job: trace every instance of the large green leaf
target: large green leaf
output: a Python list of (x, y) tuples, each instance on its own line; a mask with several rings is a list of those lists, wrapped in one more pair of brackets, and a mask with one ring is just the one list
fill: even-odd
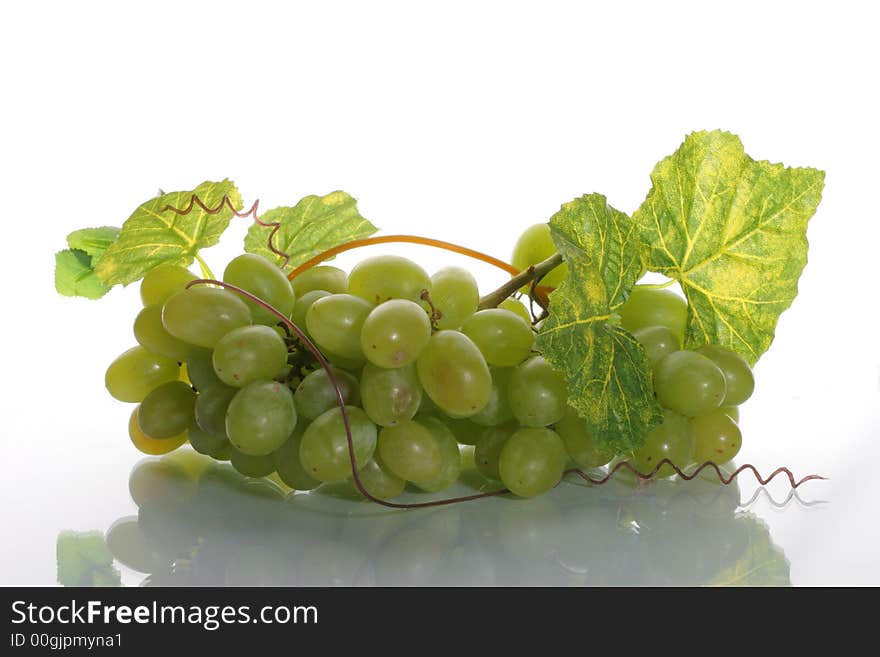
[(98, 531), (83, 532), (63, 531), (58, 535), (56, 544), (57, 582), (63, 586), (93, 586), (108, 587), (121, 585), (120, 573), (113, 564), (113, 557), (108, 548), (103, 534)]
[(67, 241), (70, 248), (56, 253), (55, 282), (56, 290), (61, 294), (67, 296), (80, 296), (91, 299), (102, 298), (111, 288), (100, 281), (94, 271), (93, 264), (117, 238), (121, 229), (114, 227), (101, 227), (77, 230), (67, 236)]
[(216, 208), (226, 196), (237, 211), (241, 209), (242, 201), (237, 188), (230, 180), (218, 182), (205, 181), (193, 190), (163, 194), (139, 206), (123, 225), (118, 238), (95, 263), (95, 272), (104, 285), (126, 284), (139, 280), (151, 269), (162, 263), (190, 266), (198, 250), (216, 244), (232, 218), (234, 212), (226, 206), (218, 214), (210, 214), (196, 204), (190, 213), (182, 215), (165, 209), (167, 205), (180, 209), (188, 208), (194, 194), (210, 209)]
[(584, 195), (566, 204), (550, 220), (552, 240), (568, 265), (568, 278), (550, 295), (551, 315), (545, 320), (537, 339), (537, 344), (545, 358), (567, 378), (568, 402), (586, 421), (595, 438), (603, 444), (621, 453), (641, 446), (646, 434), (661, 421), (660, 409), (653, 395), (650, 366), (645, 352), (633, 336), (613, 323), (614, 316), (643, 272), (641, 246), (634, 222), (625, 214), (609, 206), (601, 194)]
[(753, 159), (746, 155), (738, 136), (716, 131), (692, 133), (675, 153), (657, 164), (652, 174), (653, 187), (634, 217), (647, 247), (647, 268), (678, 280), (690, 304), (685, 346), (692, 349), (711, 342), (733, 349), (754, 364), (771, 343), (778, 318), (797, 294), (797, 281), (807, 260), (806, 225), (820, 201), (825, 173), (811, 168), (792, 168)]
[[(358, 212), (355, 199), (343, 191), (336, 191), (322, 197), (314, 195), (306, 196), (293, 207), (280, 207), (269, 210), (261, 215), (260, 220), (263, 224), (279, 223), (280, 227), (272, 239), (274, 247), (290, 257), (287, 267), (292, 268), (325, 251), (340, 244), (370, 236), (378, 229)], [(273, 228), (254, 223), (250, 228), (245, 240), (245, 251), (266, 257), (281, 266), (284, 260), (269, 248), (269, 237)]]

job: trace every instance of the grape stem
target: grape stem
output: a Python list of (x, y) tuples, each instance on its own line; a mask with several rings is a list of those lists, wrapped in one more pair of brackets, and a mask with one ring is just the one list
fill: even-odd
[[(538, 264), (532, 265), (516, 275), (497, 289), (481, 298), (478, 308), (484, 309), (497, 307), (502, 302), (513, 294), (523, 286), (538, 281), (553, 269), (563, 263), (562, 255), (556, 253)], [(546, 311), (546, 292), (542, 293), (540, 286), (532, 285), (532, 297), (537, 299), (542, 308)]]
[(194, 256), (195, 259), (199, 264), (202, 276), (205, 279), (212, 279), (216, 278), (210, 268), (207, 264), (197, 252)]

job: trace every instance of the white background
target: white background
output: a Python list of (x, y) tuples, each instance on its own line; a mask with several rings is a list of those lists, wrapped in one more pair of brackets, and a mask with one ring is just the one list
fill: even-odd
[[(410, 232), (471, 245), (506, 259), (520, 230), (551, 215), (562, 203), (585, 192), (602, 191), (617, 208), (632, 212), (648, 192), (650, 169), (692, 130), (722, 128), (740, 135), (752, 157), (826, 170), (825, 197), (809, 228), (810, 256), (795, 303), (780, 321), (775, 344), (757, 367), (758, 391), (744, 412), (742, 462), (831, 475), (832, 481), (804, 488), (803, 496), (830, 500), (822, 509), (764, 510), (775, 541), (787, 552), (794, 583), (880, 583), (872, 560), (880, 548), (878, 479), (869, 467), (880, 462), (877, 410), (880, 373), (876, 280), (878, 163), (877, 20), (870, 3), (826, 2), (644, 3), (448, 2), (188, 3), (5, 3), (0, 11), (0, 182), (3, 202), (0, 432), (2, 437), (0, 584), (54, 582), (54, 539), (59, 529), (101, 529), (131, 509), (125, 482), (136, 455), (125, 437), (128, 406), (111, 401), (103, 389), (103, 371), (112, 358), (134, 343), (130, 327), (139, 304), (135, 287), (116, 289), (100, 302), (61, 298), (53, 290), (53, 254), (76, 227), (119, 224), (158, 189), (188, 189), (204, 179), (233, 178), (247, 203), (258, 197), (263, 208), (295, 203), (301, 196), (343, 189), (357, 197), (362, 213), (387, 233)], [(439, 252), (400, 248), (432, 269), (447, 261), (473, 266), (485, 290), (501, 282), (504, 275)], [(240, 248), (245, 221), (230, 228), (221, 245), (203, 254), (216, 271)]]

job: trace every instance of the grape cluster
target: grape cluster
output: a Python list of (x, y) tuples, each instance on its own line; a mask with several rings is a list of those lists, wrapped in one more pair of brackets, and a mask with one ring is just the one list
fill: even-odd
[[(529, 310), (514, 296), (501, 301), (498, 307), (479, 309), (480, 296), (475, 278), (463, 268), (446, 267), (429, 276), (417, 263), (395, 255), (365, 258), (348, 273), (331, 266), (316, 266), (289, 280), (274, 264), (256, 254), (242, 254), (228, 264), (222, 281), (247, 291), (291, 319), (332, 363), (329, 373), (275, 315), (256, 302), (219, 286), (189, 285), (195, 278), (186, 268), (165, 264), (150, 271), (141, 282), (142, 308), (133, 327), (139, 345), (119, 356), (106, 371), (106, 386), (115, 399), (138, 403), (128, 425), (133, 444), (148, 454), (165, 454), (187, 441), (196, 451), (230, 463), (242, 474), (256, 478), (274, 473), (292, 489), (307, 490), (353, 477), (349, 439), (336, 391), (343, 397), (359, 482), (375, 498), (394, 499), (408, 486), (428, 492), (442, 491), (457, 480), (464, 464), (462, 446), (470, 445), (477, 471), (521, 497), (532, 497), (553, 488), (569, 465), (590, 468), (603, 466), (618, 456), (596, 444), (583, 421), (567, 403), (566, 382), (534, 348), (535, 331)], [(685, 301), (669, 291), (637, 288), (621, 310), (620, 322), (642, 342), (655, 368), (656, 394), (665, 410), (665, 420), (630, 459), (641, 472), (650, 472), (663, 457), (683, 466), (697, 460), (729, 461), (740, 447), (734, 407), (750, 395), (753, 383), (748, 365), (734, 353), (708, 346), (696, 352), (680, 351), (686, 312)], [(516, 246), (513, 262), (524, 269), (554, 253), (546, 223), (528, 229)], [(564, 264), (547, 275), (558, 278)]]

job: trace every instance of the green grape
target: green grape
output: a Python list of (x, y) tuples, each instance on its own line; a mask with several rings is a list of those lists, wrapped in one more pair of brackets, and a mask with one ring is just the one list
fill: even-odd
[[(511, 264), (521, 271), (527, 269), (530, 265), (537, 264), (545, 260), (557, 252), (551, 237), (549, 223), (540, 223), (531, 226), (522, 233), (514, 247)], [(545, 286), (556, 287), (567, 277), (568, 270), (566, 264), (562, 264), (552, 270), (541, 280), (540, 284)], [(528, 292), (530, 285), (522, 287), (523, 292)]]
[(222, 383), (217, 376), (213, 366), (213, 351), (208, 349), (193, 347), (187, 357), (186, 361), (187, 375), (191, 383), (197, 390), (202, 391), (216, 384)]
[(372, 310), (364, 322), (361, 331), (361, 347), (366, 358), (375, 365), (388, 369), (401, 367), (413, 363), (426, 345), (431, 335), (431, 324), (425, 311), (416, 303), (403, 299), (394, 299), (383, 303)]
[(186, 442), (188, 437), (187, 432), (185, 431), (171, 438), (158, 439), (148, 436), (141, 430), (138, 420), (139, 406), (135, 408), (130, 416), (128, 428), (130, 438), (132, 443), (137, 449), (143, 453), (154, 456), (163, 455), (176, 449)]
[(430, 480), (415, 484), (425, 492), (438, 492), (447, 488), (457, 480), (462, 468), (462, 459), (457, 440), (451, 431), (444, 422), (434, 417), (426, 416), (417, 418), (417, 422), (429, 430), (440, 449), (442, 460), (442, 464), (439, 474)]
[(177, 293), (167, 300), (163, 307), (162, 320), (167, 331), (179, 339), (200, 347), (213, 348), (220, 339), (231, 330), (251, 324), (251, 316), (248, 307), (234, 293), (221, 289), (201, 286), (188, 289)]
[(349, 276), (349, 292), (374, 304), (378, 304), (391, 299), (407, 299), (413, 301), (419, 301), (424, 290), (431, 291), (431, 282), (426, 272), (414, 262), (401, 256), (372, 256), (357, 264), (352, 270)]
[(658, 401), (667, 408), (690, 417), (704, 414), (720, 407), (725, 398), (726, 386), (724, 374), (712, 360), (698, 353), (690, 351), (677, 351), (662, 358), (654, 369), (654, 386)]
[[(690, 421), (684, 416), (669, 410), (663, 410), (664, 419), (662, 423), (648, 434), (643, 446), (634, 452), (630, 462), (641, 474), (650, 474), (664, 457), (682, 469), (692, 462), (695, 442), (693, 427)], [(656, 476), (663, 477), (674, 475), (675, 471), (668, 465), (664, 465), (658, 472)]]
[(291, 315), (291, 321), (302, 331), (308, 336), (311, 337), (308, 332), (306, 324), (306, 317), (309, 309), (314, 302), (319, 299), (325, 297), (330, 296), (329, 292), (322, 290), (313, 290), (305, 293), (303, 296), (298, 296)]
[[(250, 253), (246, 253), (236, 257), (228, 263), (223, 275), (223, 281), (236, 286), (252, 294), (272, 306), (285, 316), (289, 316), (294, 308), (295, 297), (290, 281), (277, 266), (262, 256)], [(280, 321), (278, 317), (250, 299), (240, 297), (250, 310), (254, 323), (269, 325), (275, 325)]]
[(167, 332), (162, 322), (162, 307), (158, 305), (151, 305), (143, 308), (137, 316), (134, 323), (134, 334), (137, 342), (150, 352), (164, 356), (179, 362), (185, 361), (192, 345), (176, 338)]
[(141, 346), (137, 346), (128, 350), (116, 358), (107, 369), (105, 376), (105, 387), (115, 399), (125, 402), (141, 402), (154, 389), (164, 383), (177, 380), (180, 372), (180, 366), (172, 359), (151, 353)]
[(671, 330), (664, 326), (652, 326), (634, 330), (633, 335), (641, 344), (645, 350), (649, 361), (652, 366), (665, 356), (681, 349), (681, 344), (679, 338)]
[(580, 467), (591, 468), (600, 467), (610, 462), (614, 455), (612, 450), (598, 445), (588, 428), (586, 421), (578, 415), (573, 408), (567, 407), (564, 417), (554, 425), (554, 429), (564, 442), (568, 454)]
[(425, 391), (442, 411), (455, 417), (468, 417), (479, 411), (488, 403), (492, 388), (491, 376), (485, 360), (479, 349), (470, 338), (459, 332), (450, 330), (442, 330), (433, 335), (417, 361), (417, 368), (419, 379)]
[(374, 458), (369, 460), (358, 472), (358, 477), (365, 490), (378, 499), (390, 499), (398, 496), (404, 492), (406, 481), (394, 474)]
[(653, 326), (664, 326), (673, 332), (680, 342), (683, 342), (687, 317), (687, 304), (685, 300), (674, 292), (666, 289), (659, 289), (636, 285), (632, 291), (629, 297), (619, 310), (621, 318), (621, 325), (630, 332)]
[(409, 420), (392, 427), (386, 427), (381, 430), (378, 437), (377, 452), (383, 465), (396, 476), (415, 483), (429, 482), (441, 474), (443, 463), (443, 454), (437, 441), (430, 430), (418, 422)]
[(297, 275), (291, 282), (296, 298), (300, 298), (304, 295), (313, 291), (322, 290), (334, 295), (348, 292), (348, 275), (342, 270), (332, 266), (321, 265), (313, 267)]
[[(457, 419), (444, 416), (441, 419), (452, 432), (458, 442), (465, 445), (476, 445), (485, 430), (484, 426), (479, 425), (472, 421), (472, 418)], [(434, 414), (434, 412), (424, 410), (420, 407), (419, 414)], [(427, 398), (426, 394), (423, 398)]]
[(472, 315), (463, 323), (461, 331), (473, 340), (484, 356), (489, 365), (511, 367), (519, 364), (529, 356), (534, 342), (534, 334), (530, 325), (510, 311), (498, 308), (493, 308), (480, 311)]
[(215, 371), (220, 380), (230, 386), (243, 387), (254, 381), (261, 379), (272, 379), (278, 376), (287, 364), (288, 351), (285, 342), (272, 328), (262, 325), (251, 325), (232, 330), (220, 339), (215, 346), (212, 359)]
[(436, 322), (437, 329), (458, 329), (464, 320), (476, 312), (479, 304), (479, 293), (476, 280), (470, 272), (458, 267), (446, 267), (437, 271), (431, 278), (431, 289), (430, 298), (435, 309), (442, 314)]
[(202, 430), (219, 439), (227, 440), (226, 429), (226, 416), (229, 405), (238, 391), (237, 389), (218, 382), (202, 390), (197, 397), (195, 404), (195, 419), (198, 425)]
[(414, 365), (393, 369), (383, 369), (368, 362), (362, 371), (360, 388), (364, 411), (373, 422), (381, 426), (393, 426), (413, 418), (418, 411), (423, 394)]
[(477, 470), (488, 479), (500, 480), (499, 461), (501, 451), (508, 440), (517, 430), (516, 422), (500, 426), (487, 428), (475, 443), (474, 457)]
[(186, 431), (194, 417), (194, 408), (196, 395), (190, 386), (180, 381), (172, 381), (161, 385), (149, 393), (141, 403), (138, 413), (138, 422), (141, 429), (146, 435), (156, 439), (172, 438)]
[(755, 381), (752, 371), (747, 361), (738, 353), (716, 345), (706, 345), (696, 351), (707, 357), (717, 365), (724, 375), (726, 383), (726, 391), (723, 404), (727, 406), (738, 406), (750, 398), (754, 390)]
[[(300, 458), (303, 466), (309, 475), (323, 482), (342, 481), (351, 475), (352, 469), (346, 431), (341, 411), (338, 407), (327, 411), (314, 420), (305, 430), (300, 447)], [(355, 458), (358, 469), (367, 463), (373, 455), (376, 447), (377, 435), (376, 427), (361, 409), (351, 406), (346, 406)]]
[(511, 311), (528, 324), (531, 325), (533, 319), (529, 310), (525, 304), (518, 300), (511, 297), (501, 302), (498, 306), (499, 308)]
[(222, 453), (227, 447), (231, 447), (228, 440), (225, 436), (218, 436), (210, 433), (203, 429), (197, 421), (193, 421), (188, 430), (189, 442), (192, 448), (197, 452), (215, 458)]
[(738, 406), (722, 406), (719, 410), (723, 411), (727, 415), (731, 418), (734, 422), (739, 423), (740, 419), (740, 412)]
[[(331, 382), (325, 369), (321, 368), (310, 373), (300, 382), (294, 394), (294, 401), (299, 415), (308, 420), (313, 420), (328, 410), (338, 406), (338, 401), (336, 391)], [(332, 371), (337, 384), (342, 392), (343, 400), (346, 405), (357, 405), (360, 401), (359, 383), (355, 377), (341, 369), (332, 366)]]
[(294, 429), (297, 420), (297, 416), (291, 391), (281, 383), (270, 381), (256, 381), (239, 390), (230, 403), (226, 414), (226, 433), (232, 445), (240, 451), (253, 456), (269, 455), (286, 441)]
[(513, 419), (513, 413), (508, 398), (509, 382), (513, 372), (512, 368), (491, 367), (490, 372), (492, 379), (492, 389), (489, 401), (481, 410), (469, 418), (471, 422), (483, 426), (496, 426), (507, 422)]
[(310, 476), (303, 466), (300, 459), (300, 451), (303, 433), (298, 426), (289, 439), (277, 450), (273, 453), (275, 469), (282, 482), (294, 489), (303, 491), (312, 490), (320, 485), (320, 481)]
[(141, 282), (140, 289), (141, 298), (144, 306), (157, 305), (161, 306), (174, 294), (183, 290), (189, 282), (196, 280), (196, 276), (187, 269), (178, 265), (160, 264), (147, 272)]
[(235, 470), (244, 476), (257, 478), (266, 476), (275, 471), (275, 461), (272, 454), (262, 455), (257, 456), (246, 454), (232, 447), (230, 449), (230, 463)]
[(719, 464), (727, 463), (736, 456), (742, 446), (742, 435), (737, 423), (721, 409), (708, 413), (708, 414), (693, 418), (691, 422), (693, 428), (695, 443), (693, 460), (699, 464), (709, 461)]
[(535, 356), (515, 368), (508, 386), (508, 399), (514, 415), (521, 425), (534, 428), (543, 427), (556, 423), (563, 418), (567, 405), (566, 383), (562, 375), (554, 370), (542, 356)]
[(360, 297), (349, 294), (334, 294), (314, 300), (306, 315), (306, 324), (309, 334), (320, 347), (346, 359), (363, 360), (360, 336), (364, 322), (374, 306)]
[(556, 432), (545, 428), (523, 428), (511, 435), (502, 448), (498, 463), (498, 468), (501, 480), (507, 489), (521, 497), (532, 497), (548, 491), (560, 481), (566, 464), (567, 454), (562, 440)]

